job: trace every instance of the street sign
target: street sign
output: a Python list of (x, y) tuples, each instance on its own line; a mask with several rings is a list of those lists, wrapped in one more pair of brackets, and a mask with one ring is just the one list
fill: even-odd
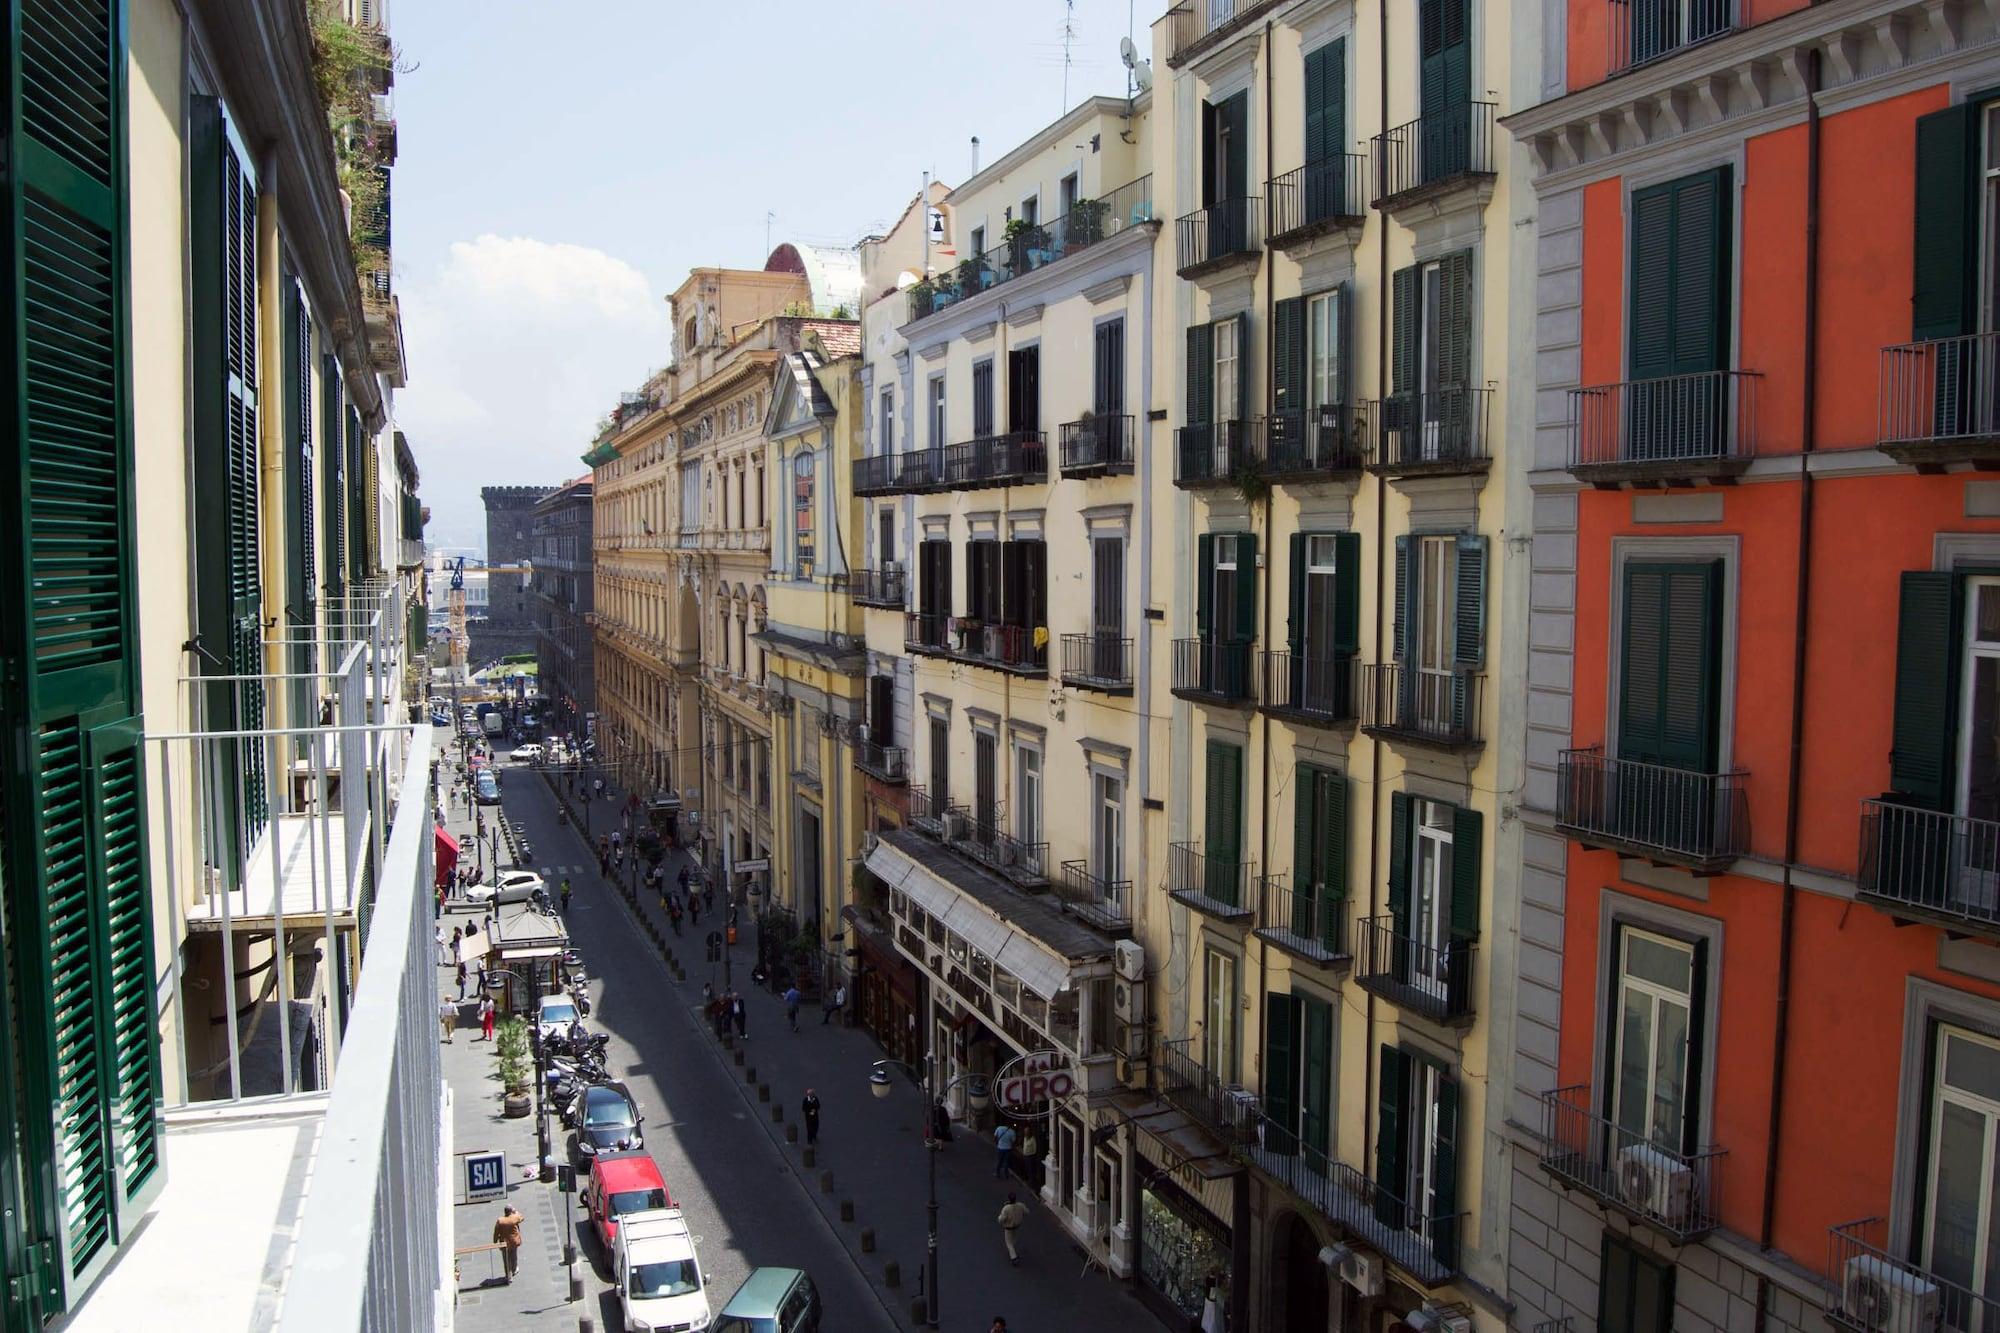
[(747, 873), (768, 871), (770, 867), (770, 858), (756, 858), (737, 861), (734, 868), (737, 872)]
[(468, 1153), (464, 1160), (466, 1200), (473, 1203), (504, 1197), (507, 1191), (506, 1157), (503, 1151)]
[(1076, 1085), (1065, 1056), (1052, 1050), (1021, 1056), (1001, 1067), (994, 1081), (994, 1103), (1008, 1116), (1024, 1119), (1035, 1118), (1046, 1114), (1050, 1103), (1065, 1100), (1075, 1093)]

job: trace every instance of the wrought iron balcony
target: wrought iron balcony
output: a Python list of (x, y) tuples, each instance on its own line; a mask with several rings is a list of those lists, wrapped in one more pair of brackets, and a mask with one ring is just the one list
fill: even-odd
[(1545, 1146), (1541, 1166), (1554, 1179), (1664, 1233), (1674, 1244), (1686, 1244), (1714, 1230), (1718, 1223), (1714, 1165), (1723, 1150), (1710, 1146), (1689, 1153), (1665, 1146), (1596, 1114), (1590, 1088), (1579, 1084), (1543, 1094)]
[(1196, 638), (1186, 638), (1173, 641), (1171, 689), (1175, 695), (1192, 701), (1242, 707), (1251, 704), (1253, 682), (1253, 650), (1250, 642), (1219, 642)]
[(1396, 918), (1384, 916), (1361, 921), (1355, 982), (1380, 997), (1440, 1023), (1457, 1024), (1471, 1021), (1475, 1014), (1476, 998), (1473, 983), (1476, 940), (1448, 935), (1437, 944), (1398, 932)]
[(1250, 27), (1261, 13), (1273, 7), (1278, 0), (1177, 0), (1164, 16), (1169, 25), (1169, 66), (1176, 68), (1201, 53), (1227, 41), (1230, 35)]
[(1176, 454), (1175, 485), (1185, 488), (1232, 485), (1241, 478), (1264, 470), (1264, 418), (1250, 418), (1184, 426), (1176, 431)]
[(900, 565), (891, 564), (879, 570), (856, 570), (850, 577), (850, 598), (860, 605), (896, 609), (904, 608), (906, 593), (906, 572)]
[(1710, 874), (1725, 868), (1748, 849), (1747, 773), (1703, 773), (1654, 763), (1610, 758), (1594, 747), (1563, 751), (1558, 769), (1559, 826), (1571, 837), (1584, 844)]
[(951, 808), (947, 795), (941, 792), (934, 792), (926, 785), (912, 784), (907, 787), (908, 796), (906, 814), (913, 827), (931, 837), (940, 839), (944, 836), (946, 815)]
[(1614, 76), (1734, 30), (1734, 0), (1609, 0), (1608, 50), (1607, 71)]
[(1045, 434), (1038, 431), (1015, 431), (945, 446), (939, 451), (941, 471), (937, 489), (956, 490), (1046, 482), (1048, 474)]
[(871, 741), (858, 744), (855, 765), (865, 773), (883, 782), (899, 784), (907, 781), (908, 765), (908, 751), (901, 747), (879, 744)]
[(1231, 1147), (1247, 1147), (1256, 1141), (1261, 1113), (1258, 1095), (1209, 1071), (1191, 1049), (1191, 1039), (1166, 1040), (1160, 1039), (1152, 1071), (1155, 1091), (1223, 1142)]
[[(1016, 674), (1043, 675), (1047, 670), (1046, 635), (1034, 627), (981, 623), (963, 623), (954, 630), (957, 655), (971, 662)], [(1038, 632), (1042, 635), (1043, 642), (1037, 643)]]
[(1375, 406), (1377, 429), (1372, 454), (1365, 464), (1370, 471), (1389, 479), (1426, 475), (1478, 473), (1489, 470), (1488, 422), (1492, 395), (1491, 388), (1453, 387), (1392, 395)]
[(1869, 1218), (1829, 1228), (1827, 1320), (1834, 1325), (1867, 1333), (1933, 1333), (1937, 1330), (1989, 1330), (2000, 1328), (2000, 1301), (1894, 1255), (1884, 1245), (1886, 1228), (1881, 1218)]
[(1371, 187), (1369, 158), (1363, 154), (1342, 153), (1306, 164), (1266, 182), (1270, 213), (1269, 245), (1286, 250), (1338, 229), (1357, 228), (1365, 221)]
[(1087, 860), (1070, 860), (1062, 863), (1060, 876), (1053, 884), (1055, 895), (1065, 903), (1074, 914), (1096, 928), (1111, 933), (1128, 932), (1132, 924), (1132, 883), (1128, 880), (1107, 880), (1093, 873)]
[(1289, 721), (1321, 726), (1352, 725), (1358, 716), (1356, 684), (1358, 665), (1353, 658), (1286, 652), (1262, 652), (1262, 690), (1258, 704), (1261, 710)]
[(1289, 886), (1284, 875), (1264, 875), (1260, 880), (1260, 908), (1256, 935), (1306, 961), (1325, 966), (1343, 965), (1350, 961), (1345, 928), (1345, 899), (1322, 884), (1307, 884), (1295, 889)]
[(1255, 263), (1262, 246), (1263, 201), (1254, 196), (1218, 201), (1177, 220), (1177, 272), (1180, 277), (1191, 279), (1226, 268)]
[(1106, 693), (1129, 694), (1133, 688), (1133, 639), (1092, 632), (1064, 634), (1061, 638), (1062, 662), (1061, 680), (1064, 684)]
[(1134, 471), (1136, 438), (1134, 417), (1127, 414), (1106, 414), (1064, 423), (1059, 428), (1060, 470), (1063, 477), (1084, 478), (1114, 474), (1129, 474)]
[(1353, 479), (1366, 464), (1374, 431), (1374, 403), (1362, 402), (1350, 405), (1328, 404), (1311, 413), (1300, 411), (1279, 412), (1266, 419), (1266, 452), (1269, 476), (1274, 480), (1305, 484)]
[(852, 488), (856, 496), (874, 496), (895, 493), (898, 489), (899, 457), (893, 454), (882, 454), (853, 460), (852, 466)]
[(1905, 805), (1887, 797), (1862, 802), (1859, 893), (1891, 915), (2000, 936), (2000, 823)]
[(924, 612), (905, 612), (905, 652), (923, 655), (947, 655), (950, 643), (948, 629), (951, 618), (943, 614)]
[(1451, 669), (1415, 668), (1401, 662), (1360, 665), (1361, 729), (1375, 736), (1451, 750), (1464, 750), (1484, 745), (1479, 713), (1483, 682), (1482, 674)]
[(1491, 180), (1496, 170), (1493, 144), (1496, 105), (1488, 102), (1466, 102), (1441, 108), (1375, 137), (1373, 142), (1378, 194), (1373, 204), (1388, 212)]
[(1189, 907), (1224, 922), (1236, 923), (1247, 921), (1253, 914), (1253, 901), (1249, 893), (1254, 874), (1253, 864), (1235, 859), (1207, 854), (1195, 843), (1173, 843), (1169, 849), (1169, 896)]
[(1725, 370), (1672, 376), (1571, 390), (1569, 396), (1569, 468), (1579, 479), (1598, 485), (1732, 479), (1746, 470), (1756, 451), (1758, 372)]
[(943, 489), (945, 476), (942, 446), (933, 446), (905, 451), (898, 456), (896, 492), (921, 493)]
[(2000, 461), (2000, 331), (1886, 347), (1881, 354), (1878, 446), (1893, 459), (1925, 471), (1941, 470), (1947, 464), (1968, 462), (1986, 464)]
[[(1022, 887), (1035, 888), (1046, 886), (1049, 880), (1049, 848), (1046, 842), (1025, 842), (1000, 828), (1003, 816), (997, 809), (984, 819), (962, 812), (961, 837), (951, 840), (954, 850)], [(948, 827), (946, 836), (950, 838), (952, 830)]]

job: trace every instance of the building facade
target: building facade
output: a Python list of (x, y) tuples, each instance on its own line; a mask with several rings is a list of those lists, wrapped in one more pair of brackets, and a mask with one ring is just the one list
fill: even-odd
[(484, 623), (468, 624), (468, 661), (472, 671), (506, 656), (535, 653), (537, 644), (536, 618), (530, 599), (532, 560), (535, 553), (534, 520), (537, 506), (557, 488), (542, 486), (490, 486), (480, 489), (486, 520), (487, 609)]
[(533, 518), (533, 583), (537, 636), (537, 664), (545, 728), (571, 735), (582, 733), (586, 716), (595, 711), (593, 600), (593, 481), (585, 475), (557, 489), (537, 504)]
[(1532, 669), (1522, 859), (1510, 1270), (1520, 1324), (1622, 1330), (1986, 1328), (2000, 1320), (1995, 1128), (2000, 1118), (2000, 960), (1988, 849), (1994, 842), (1990, 579), (2000, 548), (1992, 491), (1996, 26), (1987, 10), (1895, 4), (1716, 3), (1677, 11), (1576, 0), (1541, 46), (1539, 103), (1508, 122), (1532, 154), (1540, 237), (1531, 275), (1534, 393)]

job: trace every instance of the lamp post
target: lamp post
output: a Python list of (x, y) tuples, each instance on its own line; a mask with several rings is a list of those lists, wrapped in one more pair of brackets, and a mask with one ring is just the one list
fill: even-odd
[[(531, 1027), (531, 1050), (535, 1065), (535, 1109), (537, 1132), (537, 1171), (539, 1175), (546, 1170), (551, 1148), (544, 1096), (546, 1080), (542, 1042), (537, 1028)], [(486, 974), (489, 979), (499, 976), (512, 977), (522, 985), (533, 999), (536, 986), (525, 976), (516, 970), (503, 968), (488, 968)]]
[[(927, 1238), (925, 1291), (927, 1327), (937, 1328), (940, 1320), (938, 1239), (937, 1156), (940, 1145), (934, 1134), (933, 1109), (940, 1099), (961, 1083), (967, 1084), (967, 1104), (974, 1110), (983, 1110), (990, 1103), (986, 1076), (979, 1074), (963, 1074), (949, 1081), (941, 1088), (936, 1087), (936, 1053), (927, 1050), (923, 1077), (926, 1091), (923, 1109), (928, 1166)], [(872, 1095), (885, 1101), (891, 1094), (893, 1085), (887, 1068), (894, 1066), (913, 1076), (918, 1072), (907, 1063), (890, 1057), (875, 1061), (869, 1077)]]

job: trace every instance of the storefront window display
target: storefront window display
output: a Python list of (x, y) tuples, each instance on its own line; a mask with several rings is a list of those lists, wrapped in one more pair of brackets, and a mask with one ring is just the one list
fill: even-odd
[(1193, 1327), (1209, 1328), (1203, 1317), (1208, 1313), (1217, 1329), (1226, 1327), (1231, 1258), (1228, 1240), (1220, 1231), (1198, 1220), (1199, 1212), (1168, 1184), (1157, 1182), (1146, 1187), (1141, 1196), (1141, 1275), (1146, 1284), (1188, 1318)]

